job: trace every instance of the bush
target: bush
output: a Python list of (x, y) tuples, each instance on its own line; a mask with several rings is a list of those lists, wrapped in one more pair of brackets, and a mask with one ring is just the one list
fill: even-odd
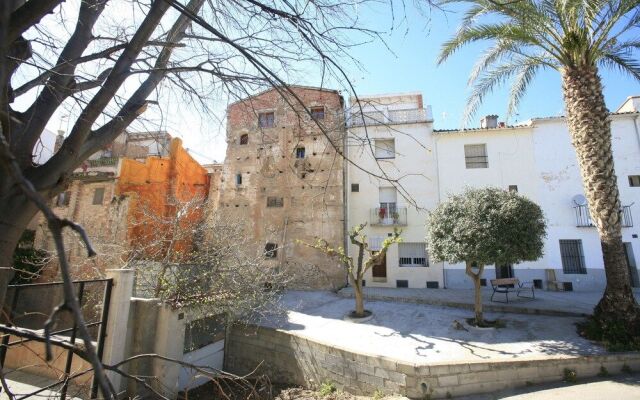
[(609, 351), (640, 351), (640, 334), (628, 328), (624, 322), (620, 320), (616, 320), (609, 322), (604, 322), (597, 320), (593, 317), (588, 317), (586, 321), (577, 324), (579, 335), (587, 339), (600, 342)]
[(326, 381), (321, 384), (321, 385), (318, 391), (321, 396), (327, 396), (335, 392), (336, 392), (337, 389), (334, 383), (330, 381)]

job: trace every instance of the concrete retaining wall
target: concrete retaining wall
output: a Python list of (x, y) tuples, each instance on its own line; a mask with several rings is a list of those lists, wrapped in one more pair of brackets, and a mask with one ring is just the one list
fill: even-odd
[(603, 365), (611, 375), (620, 373), (624, 363), (634, 370), (640, 369), (640, 353), (629, 353), (601, 356), (578, 356), (560, 359), (459, 363), (440, 365), (416, 365), (387, 358), (355, 353), (329, 345), (316, 342), (275, 329), (251, 327), (245, 328), (234, 327), (230, 330), (225, 369), (238, 375), (251, 372), (262, 362), (257, 372), (266, 374), (275, 382), (294, 384), (315, 387), (326, 381), (331, 381), (339, 388), (347, 392), (360, 395), (370, 395), (378, 389), (386, 393), (397, 393), (412, 398), (442, 398), (477, 393), (487, 393), (506, 388), (524, 386), (531, 383), (562, 381), (565, 367), (576, 371), (578, 379), (596, 376)]

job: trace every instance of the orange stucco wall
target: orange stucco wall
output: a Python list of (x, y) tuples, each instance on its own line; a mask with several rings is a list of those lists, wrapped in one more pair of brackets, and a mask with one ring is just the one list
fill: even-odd
[[(132, 200), (129, 213), (128, 239), (132, 245), (146, 245), (157, 241), (162, 237), (167, 238), (170, 226), (159, 222), (159, 216), (167, 220), (175, 216), (176, 210), (176, 205), (194, 199), (205, 200), (209, 189), (209, 179), (207, 170), (194, 160), (182, 146), (182, 141), (176, 137), (170, 142), (169, 157), (165, 158), (155, 157), (148, 157), (143, 163), (129, 158), (122, 161), (118, 182), (117, 195), (129, 195)], [(202, 217), (202, 210), (198, 210), (181, 219), (182, 227), (197, 223)], [(176, 246), (176, 250), (183, 251), (189, 249), (192, 243), (190, 239), (180, 241)], [(150, 257), (163, 249), (156, 247), (147, 249)], [(144, 214), (153, 214), (156, 218), (150, 218)]]

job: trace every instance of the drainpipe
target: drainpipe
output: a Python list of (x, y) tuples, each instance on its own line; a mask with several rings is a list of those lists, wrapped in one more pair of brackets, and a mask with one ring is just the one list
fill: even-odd
[(640, 147), (640, 132), (638, 126), (638, 120), (640, 119), (640, 115), (636, 115), (636, 116), (634, 119), (634, 128), (636, 136), (638, 143), (639, 149)]
[[(349, 130), (346, 126), (346, 120), (345, 123), (345, 133), (343, 136), (343, 168), (342, 172), (343, 176), (343, 245), (346, 256), (349, 256), (348, 236), (349, 228), (349, 212), (348, 202), (349, 198), (347, 189), (349, 184), (348, 169), (349, 164), (346, 160), (348, 159), (348, 145), (347, 147)], [(348, 272), (345, 270), (345, 286), (349, 286), (349, 279)]]
[[(440, 179), (439, 162), (438, 147), (437, 134), (435, 137), (433, 134), (433, 128), (431, 134), (433, 139), (436, 170), (437, 179), (437, 183), (436, 187), (437, 191), (437, 199), (439, 205), (441, 203), (440, 186)], [(446, 282), (445, 263), (446, 262), (442, 262), (442, 274), (443, 288), (447, 288)]]

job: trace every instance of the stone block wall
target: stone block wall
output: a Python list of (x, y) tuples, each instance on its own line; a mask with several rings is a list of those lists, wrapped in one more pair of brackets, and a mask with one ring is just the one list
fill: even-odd
[(578, 379), (596, 376), (604, 366), (610, 374), (619, 374), (624, 364), (635, 370), (640, 369), (640, 354), (632, 353), (592, 356), (576, 356), (516, 361), (506, 361), (454, 362), (450, 364), (418, 365), (388, 358), (356, 353), (330, 345), (317, 342), (275, 329), (259, 327), (234, 327), (230, 332), (226, 353), (226, 370), (240, 375), (252, 372), (259, 365), (257, 373), (266, 373), (273, 382), (286, 383), (317, 388), (322, 382), (331, 381), (341, 390), (358, 395), (371, 395), (377, 390), (387, 393), (395, 393), (418, 399), (430, 398), (435, 399), (479, 393), (488, 393), (507, 388), (520, 387), (533, 383), (560, 381), (564, 378), (564, 369), (576, 371)]

